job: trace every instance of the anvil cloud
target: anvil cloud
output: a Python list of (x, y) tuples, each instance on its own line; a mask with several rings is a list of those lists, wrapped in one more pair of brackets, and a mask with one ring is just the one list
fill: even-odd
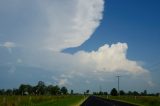
[[(0, 0), (0, 13), (2, 14), (0, 18), (0, 34), (1, 32), (0, 41), (0, 48), (1, 50), (5, 48), (10, 49), (16, 49), (15, 53), (8, 56), (4, 57), (0, 61), (1, 63), (6, 64), (10, 63), (14, 69), (15, 73), (17, 64), (19, 65), (37, 67), (47, 70), (50, 70), (54, 72), (59, 74), (56, 79), (59, 85), (65, 85), (66, 82), (72, 85), (72, 82), (68, 82), (75, 76), (84, 77), (84, 74), (91, 73), (90, 77), (91, 76), (97, 77), (100, 81), (104, 81), (104, 78), (97, 76), (101, 73), (114, 73), (130, 75), (148, 75), (149, 71), (144, 68), (136, 61), (131, 60), (127, 58), (127, 51), (128, 47), (127, 43), (117, 43), (110, 45), (106, 44), (101, 47), (100, 46), (98, 50), (94, 50), (90, 52), (82, 51), (78, 51), (74, 54), (64, 53), (60, 51), (67, 48), (79, 46), (89, 39), (96, 29), (100, 24), (103, 18), (104, 4), (105, 0), (26, 0), (28, 1), (20, 0)], [(9, 57), (17, 60), (13, 61), (10, 61)], [(18, 49), (16, 46), (16, 43), (20, 45)], [(90, 81), (86, 80), (87, 83), (93, 83)], [(67, 73), (65, 77), (63, 73)], [(19, 50), (20, 52), (16, 52)]]

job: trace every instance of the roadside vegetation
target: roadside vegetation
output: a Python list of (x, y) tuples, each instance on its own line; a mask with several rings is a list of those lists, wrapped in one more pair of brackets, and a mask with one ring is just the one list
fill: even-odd
[(76, 106), (80, 105), (80, 103), (84, 101), (86, 97), (83, 95), (76, 93), (75, 94), (73, 90), (72, 89), (69, 93), (68, 90), (65, 86), (61, 87), (60, 87), (57, 85), (44, 85), (46, 84), (42, 81), (39, 81), (35, 86), (27, 84), (22, 84), (18, 87), (20, 88), (8, 89), (0, 89), (0, 106)]
[(160, 97), (154, 96), (112, 96), (108, 97), (104, 97), (110, 99), (118, 100), (130, 103), (139, 105), (140, 106), (160, 106)]
[[(17, 88), (11, 89), (0, 89), (0, 106), (80, 106), (81, 103), (90, 95), (91, 95), (90, 90), (86, 90), (83, 94), (74, 93), (73, 89), (69, 92), (67, 88), (65, 86), (61, 87), (60, 87), (57, 85), (44, 85), (46, 84), (42, 81), (39, 81), (36, 85), (22, 84)], [(111, 99), (121, 101), (130, 103), (134, 104), (138, 104), (140, 106), (160, 106), (160, 93), (148, 94), (146, 89), (142, 92), (132, 91), (126, 92), (122, 90), (119, 91), (119, 92), (114, 88), (113, 88), (110, 93), (106, 92), (101, 92), (103, 91), (97, 92), (93, 92), (93, 95), (96, 95), (107, 99)]]
[(113, 88), (110, 93), (111, 94), (109, 94), (105, 92), (100, 92), (98, 93), (94, 92), (94, 95), (97, 95), (104, 98), (109, 99), (116, 100), (129, 103), (134, 104), (141, 106), (160, 106), (160, 97), (159, 93), (152, 94), (148, 94), (147, 91), (148, 90), (143, 90), (145, 91), (138, 93), (140, 92), (134, 91), (133, 92), (131, 91), (127, 92), (127, 93), (122, 90), (120, 90), (119, 94), (118, 91), (114, 88)]
[(76, 106), (80, 101), (84, 100), (84, 96), (80, 95), (73, 95), (75, 96), (70, 95), (66, 95), (62, 96), (63, 95), (59, 96), (1, 96), (0, 99), (0, 106)]
[[(22, 84), (18, 87), (20, 88), (8, 89), (0, 89), (0, 95), (23, 95), (21, 96), (26, 95), (67, 95), (68, 93), (68, 89), (64, 86), (60, 88), (58, 85), (44, 85), (46, 84), (42, 81), (39, 81), (35, 86), (27, 84)], [(73, 91), (72, 92), (73, 94)]]

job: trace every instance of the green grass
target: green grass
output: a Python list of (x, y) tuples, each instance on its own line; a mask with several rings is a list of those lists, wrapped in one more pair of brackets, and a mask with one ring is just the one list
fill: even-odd
[(70, 95), (66, 96), (0, 96), (0, 106), (77, 106), (79, 102), (80, 103), (83, 99), (84, 101), (84, 96), (73, 96)]
[[(133, 96), (119, 96), (121, 97), (117, 96), (109, 96), (109, 99), (119, 100), (122, 101), (134, 104), (138, 104), (140, 106), (160, 106), (160, 97), (152, 96), (135, 96), (137, 97)], [(106, 96), (105, 98), (107, 98)]]

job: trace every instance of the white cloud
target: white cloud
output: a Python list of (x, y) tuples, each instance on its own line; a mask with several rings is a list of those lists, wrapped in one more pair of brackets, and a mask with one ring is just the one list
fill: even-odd
[(43, 46), (44, 45), (48, 47), (46, 48), (52, 49), (55, 51), (59, 51), (63, 49), (71, 47), (75, 47), (79, 46), (87, 40), (92, 35), (95, 30), (99, 25), (100, 21), (102, 18), (103, 7), (104, 1), (102, 0), (73, 0), (67, 1), (63, 0), (63, 2), (58, 0), (53, 1), (55, 2), (47, 1), (42, 1), (40, 2), (38, 1), (42, 10), (40, 14), (45, 15), (46, 19), (47, 26), (39, 28), (45, 31), (45, 35), (42, 40), (44, 40)]
[(71, 83), (67, 80), (69, 79), (64, 79), (66, 78), (62, 79), (59, 79), (58, 84), (60, 86), (64, 86), (71, 85)]
[[(110, 45), (106, 44), (101, 47), (96, 51), (88, 52), (84, 51), (80, 51), (74, 54), (73, 55), (59, 52), (63, 49), (71, 47), (75, 47), (79, 46), (92, 36), (95, 30), (99, 25), (103, 15), (102, 13), (104, 9), (104, 0), (40, 0), (26, 0), (28, 1), (16, 0), (16, 4), (12, 0), (5, 2), (4, 0), (0, 5), (3, 5), (4, 2), (9, 5), (2, 6), (2, 11), (6, 12), (6, 17), (14, 17), (14, 19), (9, 18), (10, 21), (6, 21), (6, 26), (11, 27), (7, 31), (11, 29), (13, 30), (10, 35), (6, 32), (7, 37), (14, 36), (12, 39), (15, 39), (16, 45), (14, 42), (6, 42), (0, 46), (7, 48), (11, 53), (13, 48), (17, 46), (16, 44), (20, 44), (22, 43), (23, 47), (27, 46), (23, 52), (23, 60), (23, 64), (31, 66), (41, 67), (41, 68), (50, 70), (54, 70), (56, 74), (59, 74), (59, 77), (52, 77), (59, 85), (63, 85), (70, 84), (68, 80), (80, 77), (83, 79), (88, 78), (91, 84), (91, 78), (95, 78), (101, 81), (101, 82), (105, 81), (104, 75), (116, 74), (135, 75), (135, 76), (140, 75), (149, 74), (149, 71), (142, 67), (140, 63), (136, 61), (130, 60), (126, 57), (127, 53), (128, 45), (125, 43), (119, 43)], [(18, 23), (25, 23), (23, 24), (18, 24), (15, 28), (15, 20), (19, 20)], [(22, 60), (20, 58), (16, 61), (21, 64)]]
[[(3, 34), (8, 37), (13, 36), (15, 37), (13, 39), (17, 41), (17, 43), (32, 48), (36, 47), (37, 48), (44, 48), (51, 49), (55, 51), (60, 51), (63, 49), (71, 47), (75, 47), (79, 46), (87, 40), (93, 34), (95, 30), (99, 25), (102, 18), (102, 13), (104, 9), (104, 0), (53, 0), (55, 1), (49, 0), (26, 0), (28, 1), (17, 0), (14, 2), (11, 0), (7, 0), (9, 1), (0, 1), (1, 11), (5, 13), (5, 15), (3, 16), (6, 20), (4, 23), (8, 27), (5, 29), (11, 30), (9, 34), (7, 32)], [(7, 20), (8, 18), (9, 20), (8, 22)], [(15, 26), (14, 24), (16, 24), (16, 28)], [(17, 20), (19, 21), (14, 21)], [(23, 24), (18, 24), (21, 23)]]
[(3, 44), (0, 44), (1, 47), (8, 48), (12, 48), (16, 47), (16, 44), (13, 42), (6, 41), (8, 42), (4, 42)]
[(95, 82), (91, 80), (95, 80), (102, 83), (105, 82), (112, 82), (116, 75), (119, 75), (133, 77), (132, 79), (136, 81), (138, 81), (135, 79), (140, 79), (139, 81), (135, 83), (145, 82), (145, 84), (148, 84), (148, 81), (151, 81), (149, 73), (149, 71), (142, 66), (139, 62), (133, 60), (129, 60), (127, 57), (127, 53), (128, 45), (125, 43), (116, 43), (118, 44), (114, 44), (110, 45), (106, 44), (99, 48), (98, 50), (89, 52), (84, 51), (80, 51), (74, 54), (69, 54), (57, 52), (50, 51), (50, 53), (46, 54), (46, 51), (43, 51), (39, 52), (39, 55), (33, 54), (31, 54), (31, 57), (26, 57), (26, 59), (25, 59), (27, 63), (32, 65), (39, 66), (44, 69), (47, 70), (53, 70), (54, 73), (57, 73), (55, 79), (55, 77), (51, 78), (53, 79), (60, 85), (65, 85), (70, 79), (70, 84), (78, 79), (84, 81), (89, 80), (91, 84)]
[(138, 74), (147, 73), (148, 71), (141, 66), (138, 62), (127, 59), (126, 54), (127, 56), (127, 51), (128, 47), (126, 43), (116, 43), (118, 44), (113, 44), (110, 46), (106, 44), (98, 49), (97, 51), (87, 52), (81, 51), (75, 54), (75, 57), (79, 57), (80, 63), (84, 64), (88, 64), (87, 65), (95, 68), (92, 68), (96, 70), (99, 72), (99, 71), (110, 72), (122, 72), (126, 74)]
[(58, 81), (58, 78), (54, 76), (51, 77), (51, 79), (55, 80), (53, 81)]
[(16, 46), (17, 45), (13, 42), (8, 41), (6, 42), (2, 43), (4, 44), (0, 44), (0, 47), (3, 47), (8, 49), (11, 54), (12, 52), (12, 48), (15, 48)]
[[(83, 76), (85, 72), (91, 72), (96, 74), (105, 73), (125, 74), (126, 75), (136, 75), (149, 74), (149, 71), (141, 66), (138, 61), (129, 60), (127, 57), (127, 53), (128, 45), (125, 43), (119, 43), (115, 44), (110, 45), (106, 44), (101, 47), (96, 51), (87, 52), (83, 51), (80, 51), (74, 54), (73, 55), (64, 53), (56, 52), (47, 52), (48, 53), (47, 55), (45, 50), (44, 53), (42, 51), (38, 53), (40, 54), (38, 55), (32, 53), (30, 57), (26, 57), (26, 61), (28, 61), (28, 64), (39, 64), (41, 65), (36, 65), (44, 68), (48, 68), (48, 70), (51, 70), (56, 68), (56, 70), (62, 72), (61, 75), (62, 78), (69, 78), (73, 77), (73, 75), (79, 76)], [(69, 72), (70, 75), (65, 74), (65, 73)], [(32, 56), (33, 54), (34, 55), (34, 57)]]
[[(42, 5), (41, 5), (45, 10), (47, 14), (49, 25), (49, 31), (48, 31), (50, 36), (46, 39), (47, 45), (47, 46), (49, 49), (53, 49), (54, 51), (58, 51), (63, 49), (71, 47), (75, 47), (79, 46), (88, 39), (99, 25), (101, 18), (102, 20), (102, 16), (104, 1), (102, 0), (73, 0), (69, 1), (65, 1), (61, 2), (58, 1), (53, 3), (44, 1)], [(66, 2), (67, 4), (67, 5), (65, 4)]]
[(47, 38), (48, 48), (51, 48), (56, 51), (59, 50), (70, 47), (74, 47), (79, 46), (91, 36), (91, 35), (99, 25), (100, 21), (102, 18), (102, 14), (104, 1), (102, 0), (91, 0), (93, 1), (87, 0), (70, 0), (75, 2), (69, 2), (70, 7), (66, 5), (58, 4), (59, 5), (59, 9), (56, 5), (56, 11), (59, 10), (61, 11), (59, 13), (55, 12), (58, 15), (53, 14), (55, 7), (52, 6), (54, 5), (47, 4), (46, 7), (47, 7), (46, 10), (48, 14), (50, 26), (50, 31), (49, 31), (51, 36), (48, 38)]
[(70, 78), (74, 77), (70, 74), (63, 74), (59, 76), (62, 78)]

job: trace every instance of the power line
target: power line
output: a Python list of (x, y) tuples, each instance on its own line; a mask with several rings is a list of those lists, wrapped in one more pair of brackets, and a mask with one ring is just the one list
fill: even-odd
[(155, 71), (160, 71), (158, 70), (160, 66), (160, 59), (159, 61), (153, 62), (151, 62), (153, 63), (148, 66), (146, 66), (147, 69), (151, 70), (155, 69), (153, 70), (158, 69)]

